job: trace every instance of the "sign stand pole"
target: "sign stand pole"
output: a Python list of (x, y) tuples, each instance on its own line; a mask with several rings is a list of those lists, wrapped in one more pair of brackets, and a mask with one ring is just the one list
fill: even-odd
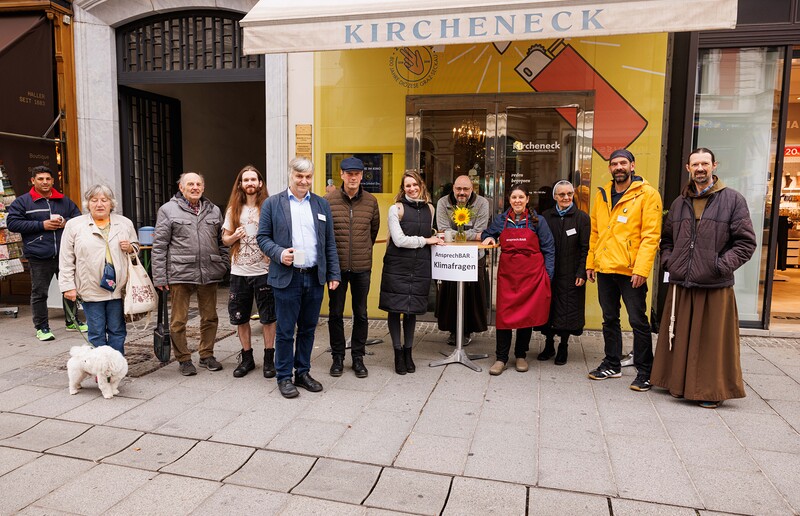
[(477, 354), (469, 355), (463, 349), (463, 343), (464, 313), (463, 309), (464, 297), (464, 281), (457, 281), (457, 308), (456, 349), (446, 358), (429, 363), (429, 367), (433, 367), (456, 363), (462, 364), (472, 369), (477, 372), (482, 372), (482, 368), (473, 362), (472, 360), (487, 358), (489, 354)]

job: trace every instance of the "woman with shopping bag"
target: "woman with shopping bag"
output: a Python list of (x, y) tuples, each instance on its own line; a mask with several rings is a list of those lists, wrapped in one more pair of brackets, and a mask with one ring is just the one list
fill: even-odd
[(82, 302), (88, 328), (88, 340), (94, 347), (108, 345), (124, 354), (124, 343), (127, 335), (123, 305), (123, 291), (128, 279), (129, 255), (138, 252), (138, 237), (131, 221), (122, 215), (112, 214), (117, 205), (113, 191), (105, 185), (94, 185), (85, 192), (83, 205), (85, 214), (68, 221), (63, 233), (59, 257), (59, 286), (65, 297), (74, 302), (79, 296)]

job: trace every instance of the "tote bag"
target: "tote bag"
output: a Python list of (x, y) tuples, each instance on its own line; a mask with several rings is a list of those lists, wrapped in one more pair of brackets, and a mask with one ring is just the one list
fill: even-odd
[(128, 276), (125, 288), (124, 309), (124, 313), (127, 321), (134, 321), (155, 310), (158, 306), (158, 298), (155, 287), (145, 269), (136, 254), (129, 255), (128, 272)]

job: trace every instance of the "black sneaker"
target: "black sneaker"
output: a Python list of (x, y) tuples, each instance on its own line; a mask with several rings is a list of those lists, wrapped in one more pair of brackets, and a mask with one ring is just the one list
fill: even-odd
[(645, 392), (651, 389), (651, 384), (648, 376), (642, 373), (638, 373), (636, 379), (631, 383), (630, 388), (632, 390), (641, 392)]
[(588, 378), (595, 380), (602, 380), (612, 378), (620, 378), (622, 375), (620, 370), (612, 368), (604, 363), (601, 363), (600, 366), (588, 374)]

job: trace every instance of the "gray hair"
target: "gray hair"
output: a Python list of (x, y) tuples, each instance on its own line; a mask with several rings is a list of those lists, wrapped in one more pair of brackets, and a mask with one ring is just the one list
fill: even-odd
[(203, 175), (198, 172), (190, 171), (186, 171), (180, 175), (176, 184), (183, 185), (184, 181), (186, 175), (190, 174), (194, 174), (198, 175), (203, 183), (204, 184), (205, 183), (205, 179)]
[(84, 194), (84, 198), (82, 205), (84, 211), (88, 213), (88, 203), (91, 198), (101, 195), (107, 197), (111, 202), (111, 211), (117, 208), (117, 202), (113, 190), (105, 184), (95, 184), (87, 189)]
[(288, 172), (290, 177), (294, 172), (303, 173), (309, 173), (309, 172), (313, 174), (314, 170), (313, 162), (309, 159), (304, 157), (294, 157), (289, 163), (289, 170)]
[(553, 199), (556, 199), (556, 191), (559, 186), (569, 186), (573, 191), (574, 193), (574, 187), (572, 183), (570, 181), (566, 180), (559, 180), (559, 181), (555, 183), (553, 187), (552, 194)]

